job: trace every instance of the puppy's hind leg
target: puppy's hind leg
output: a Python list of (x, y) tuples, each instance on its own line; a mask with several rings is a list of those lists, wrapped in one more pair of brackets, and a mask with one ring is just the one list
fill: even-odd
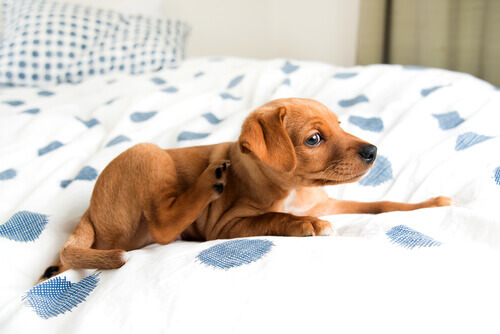
[(150, 234), (155, 242), (161, 244), (167, 244), (173, 241), (190, 225), (196, 220), (206, 206), (222, 194), (225, 183), (228, 168), (230, 164), (228, 160), (220, 160), (208, 166), (204, 171), (188, 189), (179, 195), (168, 193), (163, 194), (154, 202), (154, 207), (148, 215), (148, 223)]

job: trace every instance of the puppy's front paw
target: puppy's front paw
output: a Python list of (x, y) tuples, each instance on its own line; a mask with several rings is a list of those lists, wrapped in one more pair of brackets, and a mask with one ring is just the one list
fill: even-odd
[(338, 234), (334, 229), (330, 222), (314, 217), (304, 216), (306, 217), (298, 217), (287, 226), (287, 231), (286, 235), (291, 236), (334, 236)]
[(439, 196), (430, 199), (424, 202), (428, 208), (439, 207), (456, 205), (456, 201), (451, 198), (443, 196)]
[(210, 200), (215, 200), (221, 195), (224, 190), (227, 174), (228, 169), (230, 165), (229, 160), (220, 160), (212, 164), (207, 167), (203, 174), (205, 179), (206, 184), (209, 186), (211, 194)]

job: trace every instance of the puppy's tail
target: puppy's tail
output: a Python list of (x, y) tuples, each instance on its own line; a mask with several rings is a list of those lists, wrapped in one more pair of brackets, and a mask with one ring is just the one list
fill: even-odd
[(95, 239), (95, 231), (87, 210), (73, 232), (64, 245), (60, 255), (63, 266), (73, 269), (115, 269), (121, 267), (126, 261), (126, 251), (118, 249), (105, 250), (91, 249)]
[(41, 277), (39, 281), (49, 278), (69, 269), (113, 269), (121, 267), (126, 261), (126, 251), (118, 249), (106, 250), (91, 249), (95, 239), (95, 231), (87, 210), (82, 217), (75, 229), (64, 245), (60, 255), (60, 261), (57, 265), (49, 266)]

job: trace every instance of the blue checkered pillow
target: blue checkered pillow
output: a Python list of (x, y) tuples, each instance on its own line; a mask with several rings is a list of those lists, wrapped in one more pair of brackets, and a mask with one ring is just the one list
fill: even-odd
[(137, 74), (159, 70), (163, 67), (176, 64), (183, 59), (185, 41), (190, 28), (187, 24), (177, 21), (125, 15), (111, 10), (106, 10), (45, 0), (3, 0), (2, 6), (4, 27), (0, 42), (0, 83), (33, 86), (41, 86), (65, 82), (77, 83), (89, 76), (114, 72)]

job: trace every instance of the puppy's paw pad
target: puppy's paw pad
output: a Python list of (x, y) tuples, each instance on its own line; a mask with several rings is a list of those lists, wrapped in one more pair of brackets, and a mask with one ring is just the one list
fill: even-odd
[(219, 195), (223, 192), (224, 186), (222, 183), (217, 183), (213, 185), (213, 188), (215, 192)]
[(207, 170), (211, 170), (213, 174), (212, 174), (215, 178), (217, 180), (224, 180), (226, 175), (226, 172), (229, 166), (230, 166), (230, 162), (227, 160), (220, 160), (208, 166)]
[(215, 172), (215, 176), (218, 180), (219, 179), (222, 177), (222, 173), (223, 171), (221, 167), (217, 167), (219, 168), (216, 168)]

